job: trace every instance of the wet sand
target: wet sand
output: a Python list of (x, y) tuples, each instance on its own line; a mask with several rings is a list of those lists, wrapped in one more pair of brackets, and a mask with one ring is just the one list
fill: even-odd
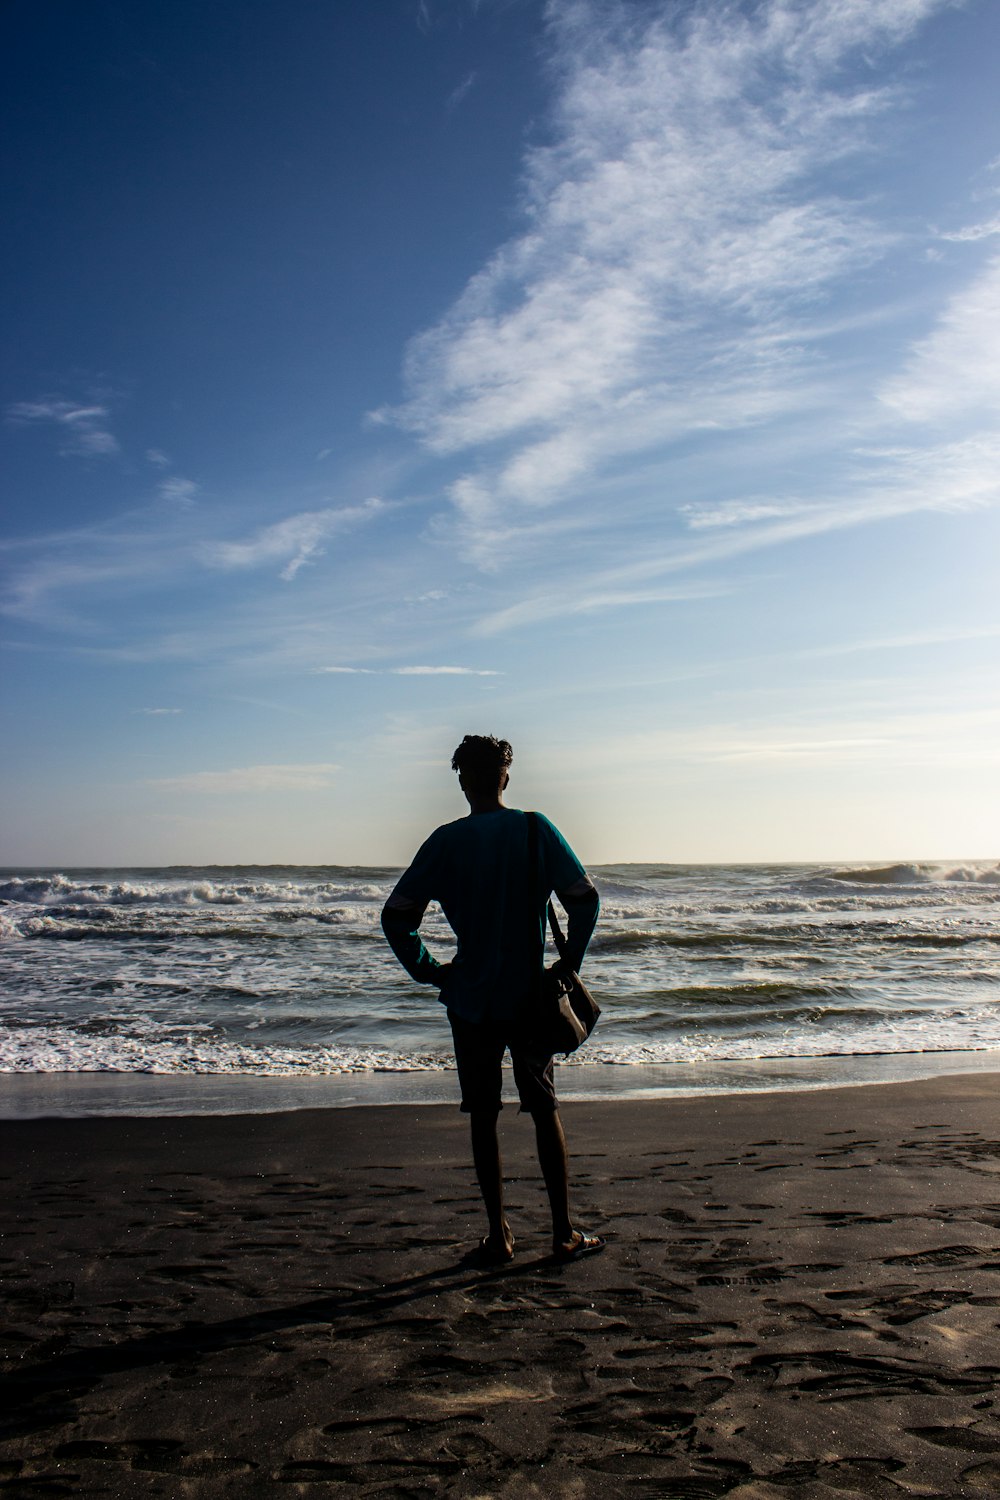
[(565, 1107), (580, 1224), (609, 1238), (606, 1253), (565, 1268), (553, 1265), (529, 1122), (508, 1107), (502, 1121), (517, 1258), (510, 1269), (477, 1271), (461, 1259), (483, 1232), (462, 1119), (453, 1107), (413, 1105), (216, 1117), (57, 1119), (0, 1122), (4, 1301), (0, 1495), (228, 1496), (736, 1497), (741, 1500), (1000, 1495), (1000, 1076), (975, 1074), (916, 1082), (807, 1092), (571, 1103)]

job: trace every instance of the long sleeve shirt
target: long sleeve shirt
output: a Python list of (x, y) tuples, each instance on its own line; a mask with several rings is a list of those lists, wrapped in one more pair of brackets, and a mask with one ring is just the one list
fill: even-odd
[[(464, 1019), (510, 1021), (522, 1015), (536, 993), (549, 896), (554, 890), (568, 911), (567, 959), (578, 970), (597, 920), (600, 900), (580, 861), (552, 822), (537, 813), (538, 847), (536, 879), (531, 890), (527, 816), (520, 810), (501, 808), (491, 812), (472, 814), (434, 830), (397, 884), (381, 916), (384, 933), (397, 958), (416, 982), (437, 985), (446, 1006)], [(458, 941), (452, 962), (441, 964), (424, 945), (418, 929), (429, 901), (438, 901)]]

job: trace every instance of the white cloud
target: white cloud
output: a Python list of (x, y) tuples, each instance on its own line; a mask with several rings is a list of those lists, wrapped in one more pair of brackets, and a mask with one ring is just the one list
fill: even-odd
[(974, 242), (1000, 234), (1000, 214), (992, 219), (978, 224), (966, 226), (961, 229), (949, 232), (942, 232), (940, 238), (947, 241), (960, 243)]
[(801, 514), (812, 509), (807, 503), (779, 502), (747, 499), (728, 501), (706, 506), (695, 504), (688, 504), (680, 506), (680, 512), (691, 529), (698, 530), (738, 526)]
[(198, 485), (193, 481), (179, 477), (172, 477), (161, 482), (158, 488), (158, 493), (162, 499), (176, 503), (183, 506), (191, 505), (198, 490)]
[(281, 791), (314, 791), (329, 787), (340, 766), (330, 763), (284, 764), (261, 765), (218, 771), (203, 771), (175, 777), (153, 779), (146, 784), (163, 790), (224, 795)]
[(973, 282), (954, 296), (931, 334), (914, 348), (913, 354), (903, 372), (885, 385), (881, 393), (883, 403), (909, 421), (937, 421), (958, 416), (965, 420), (986, 415), (995, 422), (1000, 402), (1000, 257), (996, 257)]
[(474, 70), (467, 75), (455, 88), (448, 97), (446, 104), (446, 109), (450, 113), (459, 107), (476, 84), (478, 73)]
[(602, 578), (579, 579), (571, 589), (548, 589), (545, 593), (525, 599), (483, 617), (473, 628), (473, 634), (488, 636), (544, 621), (609, 610), (698, 599), (720, 597), (729, 591), (726, 585), (712, 583), (671, 588), (647, 589), (602, 587)]
[(155, 716), (162, 716), (177, 715), (183, 711), (178, 708), (164, 707), (150, 707), (135, 711), (144, 715)]
[(753, 552), (923, 510), (963, 512), (994, 504), (1000, 499), (1000, 433), (982, 435), (934, 447), (890, 450), (872, 456), (869, 473), (860, 469), (849, 485), (850, 500), (839, 494), (805, 505), (775, 506), (775, 519), (716, 526), (706, 539), (693, 545), (673, 545), (663, 539), (637, 560), (575, 576), (571, 589), (547, 587), (545, 591), (482, 617), (472, 628), (475, 635), (492, 635), (538, 621), (570, 616), (596, 608), (670, 598), (703, 597), (722, 590), (710, 584), (652, 594), (635, 586), (670, 574), (710, 567)]
[(12, 425), (53, 424), (59, 429), (61, 451), (66, 454), (89, 457), (113, 455), (119, 451), (119, 444), (107, 426), (108, 410), (104, 405), (75, 403), (59, 398), (42, 398), (35, 401), (15, 403), (7, 408), (6, 418)]
[(495, 670), (469, 668), (464, 666), (440, 665), (407, 665), (382, 669), (335, 666), (322, 667), (314, 669), (317, 675), (335, 674), (368, 675), (431, 676), (435, 675), (491, 677), (503, 675)]
[(551, 145), (532, 149), (525, 164), (524, 231), (504, 245), (471, 282), (444, 320), (412, 341), (406, 364), (409, 400), (394, 416), (440, 455), (489, 450), (449, 491), (466, 549), (478, 562), (488, 561), (494, 531), (525, 505), (552, 504), (608, 460), (709, 427), (735, 427), (798, 408), (809, 399), (806, 356), (795, 345), (796, 317), (847, 275), (882, 255), (891, 239), (860, 200), (854, 204), (821, 185), (824, 170), (869, 142), (869, 125), (893, 100), (886, 86), (846, 81), (849, 55), (895, 42), (949, 0), (819, 0), (806, 6), (771, 0), (747, 10), (715, 3), (658, 11), (641, 26), (635, 10), (561, 0), (548, 10), (561, 86)]
[(495, 671), (475, 669), (459, 666), (412, 665), (389, 669), (392, 675), (414, 676), (443, 675), (457, 676), (495, 677), (502, 674)]
[(224, 569), (250, 568), (285, 561), (280, 573), (282, 580), (291, 581), (306, 563), (323, 554), (323, 543), (336, 534), (351, 530), (373, 519), (386, 508), (385, 502), (373, 496), (359, 505), (300, 513), (258, 530), (251, 539), (235, 542), (218, 542), (206, 545), (202, 555), (207, 565)]
[(170, 459), (163, 451), (159, 449), (152, 448), (147, 450), (146, 455), (147, 461), (157, 467), (163, 468), (170, 467)]

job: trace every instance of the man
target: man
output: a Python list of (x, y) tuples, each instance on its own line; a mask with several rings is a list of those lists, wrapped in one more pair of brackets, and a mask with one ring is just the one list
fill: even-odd
[[(513, 753), (509, 743), (490, 736), (466, 736), (451, 759), (470, 809), (468, 816), (435, 829), (397, 884), (382, 912), (383, 931), (397, 957), (414, 981), (437, 986), (451, 1022), (463, 1109), (470, 1117), (473, 1158), (490, 1228), (477, 1253), (485, 1263), (502, 1264), (513, 1259), (514, 1240), (504, 1212), (502, 1167), (497, 1130), (503, 1053), (509, 1048), (522, 1111), (532, 1113), (538, 1154), (551, 1208), (554, 1258), (564, 1262), (604, 1249), (604, 1241), (575, 1228), (570, 1217), (567, 1150), (554, 1088), (552, 1057), (531, 1049), (529, 1026), (540, 978), (547, 903), (553, 888), (568, 912), (567, 961), (578, 971), (598, 915), (599, 898), (583, 867), (555, 826), (537, 813), (537, 880), (530, 890), (529, 817), (502, 803)], [(442, 964), (427, 951), (417, 931), (429, 901), (438, 901), (457, 938), (457, 953), (451, 963)]]

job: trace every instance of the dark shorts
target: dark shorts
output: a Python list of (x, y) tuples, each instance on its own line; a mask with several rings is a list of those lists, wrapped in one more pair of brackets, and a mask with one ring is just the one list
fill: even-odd
[(554, 1085), (552, 1056), (543, 1057), (533, 1054), (508, 1027), (492, 1022), (468, 1022), (449, 1011), (457, 1067), (462, 1094), (461, 1111), (497, 1114), (503, 1107), (501, 1096), (503, 1056), (509, 1048), (522, 1112), (552, 1112), (558, 1109)]

